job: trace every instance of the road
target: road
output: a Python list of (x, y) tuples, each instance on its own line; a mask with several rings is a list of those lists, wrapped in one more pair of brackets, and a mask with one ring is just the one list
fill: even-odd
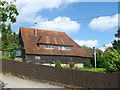
[(6, 87), (4, 88), (63, 88), (63, 87), (55, 85), (53, 85), (46, 83), (38, 82), (27, 79), (23, 79), (10, 75), (6, 75), (2, 74), (2, 80), (6, 83), (7, 83)]

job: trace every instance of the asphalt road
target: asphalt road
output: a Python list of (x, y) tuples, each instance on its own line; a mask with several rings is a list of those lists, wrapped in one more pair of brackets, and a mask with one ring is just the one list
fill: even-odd
[[(2, 80), (6, 83), (8, 84), (4, 87), (7, 88), (63, 88), (63, 87), (55, 85), (50, 85), (52, 84), (46, 83), (38, 82), (27, 79), (23, 79), (10, 75), (6, 75), (2, 74)], [(0, 75), (1, 77), (1, 73)]]

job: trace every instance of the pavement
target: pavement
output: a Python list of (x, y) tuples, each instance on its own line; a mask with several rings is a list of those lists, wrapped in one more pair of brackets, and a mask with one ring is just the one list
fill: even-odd
[(52, 85), (48, 83), (45, 83), (33, 81), (28, 79), (24, 79), (11, 75), (7, 74), (9, 75), (3, 74), (0, 73), (0, 75), (1, 76), (2, 74), (2, 79), (1, 77), (0, 78), (0, 80), (1, 78), (3, 82), (4, 81), (5, 84), (8, 84), (4, 87), (7, 88), (64, 88), (62, 86)]

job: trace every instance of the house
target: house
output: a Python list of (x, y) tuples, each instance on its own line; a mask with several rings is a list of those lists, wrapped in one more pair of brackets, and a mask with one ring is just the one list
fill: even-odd
[(86, 61), (90, 61), (92, 56), (92, 54), (88, 52), (81, 47), (75, 42), (64, 32), (52, 31), (37, 29), (28, 28), (20, 27), (20, 40), (22, 55), (23, 61), (27, 62), (36, 63), (53, 63), (57, 60), (58, 60), (62, 63), (64, 63), (64, 64), (72, 61), (76, 63), (82, 63)]
[(114, 49), (112, 47), (108, 47), (103, 53), (102, 56), (105, 56), (106, 55), (108, 51)]

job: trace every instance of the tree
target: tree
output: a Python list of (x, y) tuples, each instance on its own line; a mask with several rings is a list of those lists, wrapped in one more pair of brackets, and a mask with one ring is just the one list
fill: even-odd
[[(96, 67), (98, 68), (102, 68), (103, 66), (104, 57), (102, 55), (103, 52), (102, 51), (98, 49), (96, 55)], [(91, 60), (91, 63), (93, 67), (95, 66), (94, 55), (93, 56)]]
[(19, 34), (16, 34), (14, 31), (11, 36), (11, 40), (14, 40), (11, 42), (18, 44), (19, 44)]
[(1, 25), (2, 25), (2, 51), (7, 51), (7, 47), (10, 43), (11, 45), (11, 39), (10, 41), (12, 31), (11, 30), (11, 25), (9, 25), (11, 24), (7, 25), (7, 29), (6, 26), (3, 22)]
[(10, 58), (13, 59), (14, 59), (16, 55), (16, 51), (17, 51), (19, 47), (16, 43), (13, 43), (7, 46), (7, 51), (10, 52)]
[(120, 71), (120, 54), (116, 51), (118, 50), (113, 49), (109, 50), (105, 55), (104, 58), (105, 58), (103, 63), (105, 64), (103, 65), (105, 69), (109, 72), (116, 72)]
[[(16, 41), (15, 38), (12, 37), (17, 36), (12, 32), (11, 28), (11, 24), (15, 23), (16, 22), (16, 18), (19, 14), (16, 7), (12, 2), (13, 2), (16, 0), (14, 0), (11, 2), (3, 1), (5, 0), (0, 0), (0, 8), (1, 12), (0, 13), (1, 16), (0, 21), (1, 19), (0, 28), (0, 32), (2, 32), (2, 51), (11, 51), (9, 49), (11, 48), (9, 46), (13, 45), (14, 46), (18, 45), (18, 42), (15, 43), (14, 41)], [(14, 48), (16, 48), (15, 46)]]
[(2, 37), (0, 37), (0, 51), (2, 51), (2, 40), (1, 42)]
[(13, 32), (10, 37), (9, 39), (11, 42), (11, 44), (7, 45), (7, 52), (10, 52), (10, 58), (13, 59), (14, 59), (16, 55), (16, 51), (18, 51), (20, 46), (19, 45), (19, 35), (14, 32)]
[(90, 62), (91, 61), (88, 61), (84, 62), (84, 67), (87, 68), (92, 68), (92, 66)]
[(112, 44), (114, 49), (116, 49), (120, 55), (120, 30), (119, 28), (116, 35), (115, 33), (115, 37), (119, 39), (118, 40), (114, 40)]
[(92, 48), (90, 47), (88, 47), (84, 45), (80, 47), (84, 48), (86, 50), (92, 50)]
[(20, 15), (19, 14), (17, 10), (15, 5), (13, 4), (11, 3), (13, 2), (9, 2), (2, 0), (0, 0), (0, 7), (1, 13), (0, 11), (1, 19), (2, 23), (7, 22), (9, 18), (10, 22), (15, 23), (16, 21), (16, 16)]

